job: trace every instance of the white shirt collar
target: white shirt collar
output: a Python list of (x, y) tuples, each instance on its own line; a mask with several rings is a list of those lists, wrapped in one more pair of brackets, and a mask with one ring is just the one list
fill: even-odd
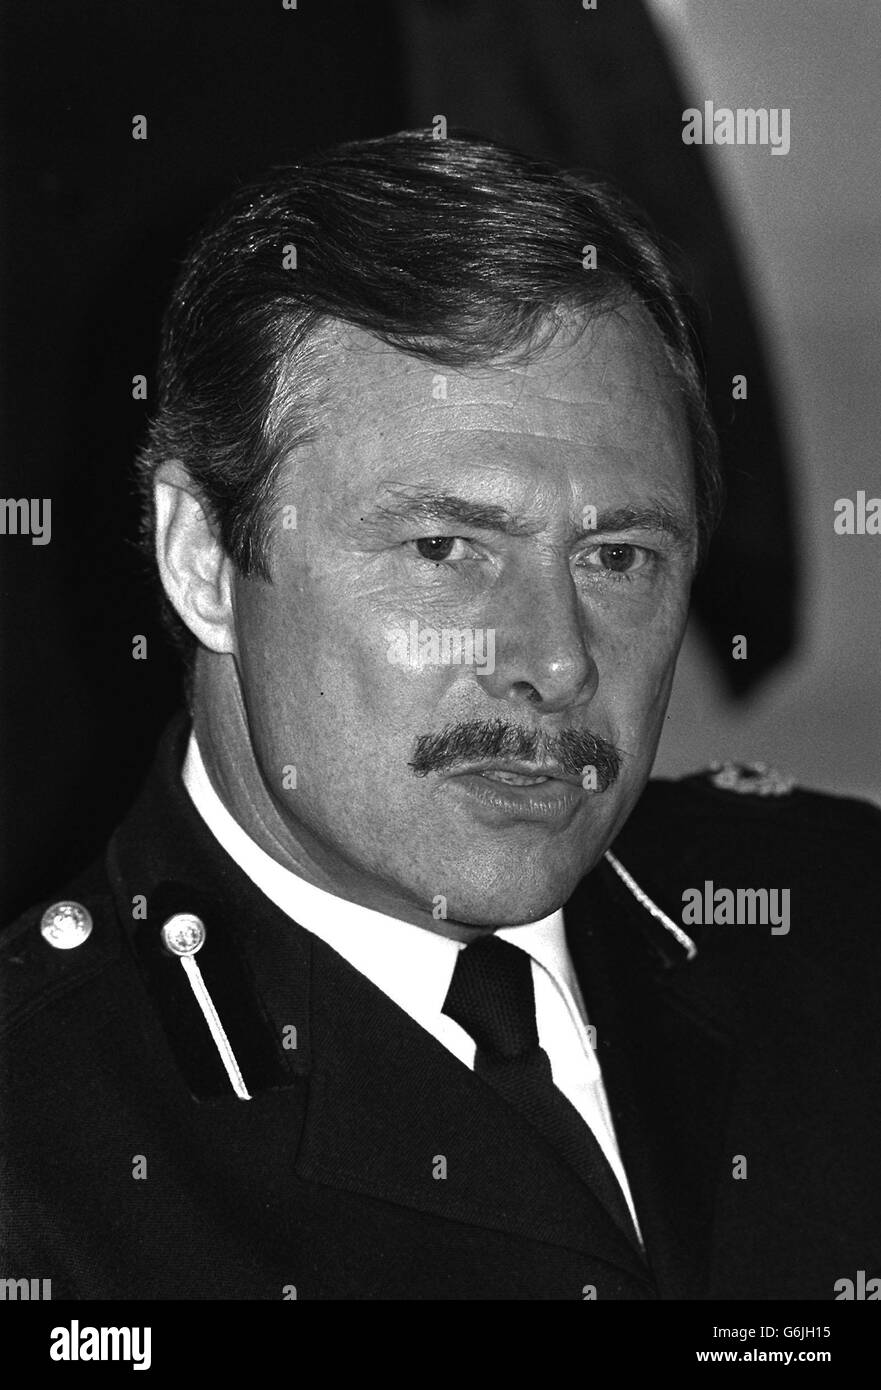
[[(264, 895), (290, 918), (331, 946), (413, 1018), (435, 1034), (454, 968), (461, 942), (363, 906), (316, 887), (276, 861), (251, 838), (224, 805), (210, 781), (194, 733), (190, 737), (182, 775), (185, 786), (195, 806), (215, 838)], [(525, 950), (581, 1003), (565, 940), (562, 908), (531, 924), (499, 929), (496, 934)], [(444, 1020), (444, 1028), (457, 1026)]]

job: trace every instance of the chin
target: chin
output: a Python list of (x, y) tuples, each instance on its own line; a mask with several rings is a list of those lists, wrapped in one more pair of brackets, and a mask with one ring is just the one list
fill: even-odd
[(536, 835), (523, 826), (513, 839), (473, 836), (470, 850), (447, 859), (444, 871), (431, 876), (431, 882), (447, 885), (439, 890), (447, 896), (447, 915), (451, 920), (474, 926), (516, 926), (539, 920), (565, 905), (584, 876), (595, 866), (612, 837), (606, 820), (601, 823), (575, 823), (561, 836)]
[(488, 889), (486, 884), (465, 886), (448, 898), (448, 914), (450, 919), (464, 925), (502, 927), (523, 925), (544, 918), (563, 906), (569, 898), (583, 875), (567, 876), (564, 884), (558, 881), (537, 883), (533, 877), (519, 884), (513, 875), (502, 888)]

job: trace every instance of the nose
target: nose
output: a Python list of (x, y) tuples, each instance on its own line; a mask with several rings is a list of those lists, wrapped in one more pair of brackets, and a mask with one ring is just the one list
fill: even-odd
[(492, 673), (480, 678), (481, 687), (492, 697), (516, 705), (528, 705), (533, 712), (551, 714), (589, 703), (598, 687), (598, 669), (590, 647), (587, 616), (566, 561), (553, 560), (536, 572), (535, 567), (524, 573), (500, 596), (498, 620), (495, 626), (495, 667)]

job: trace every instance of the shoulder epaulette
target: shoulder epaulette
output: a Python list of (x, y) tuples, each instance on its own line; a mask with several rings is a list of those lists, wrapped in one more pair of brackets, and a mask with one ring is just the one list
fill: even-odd
[(718, 790), (730, 792), (740, 795), (769, 798), (790, 796), (795, 788), (795, 778), (784, 774), (762, 762), (744, 762), (726, 761), (712, 763), (709, 768), (695, 776)]

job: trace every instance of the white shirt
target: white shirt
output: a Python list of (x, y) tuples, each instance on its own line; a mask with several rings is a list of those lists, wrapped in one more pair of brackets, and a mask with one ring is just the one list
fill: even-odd
[[(183, 782), (196, 808), (219, 843), (257, 887), (282, 912), (335, 950), (471, 1070), (477, 1049), (471, 1037), (442, 1011), (458, 954), (464, 943), (349, 901), (310, 884), (267, 854), (245, 831), (225, 807), (208, 776), (195, 736), (191, 734), (183, 769)], [(527, 952), (531, 958), (539, 1042), (549, 1056), (554, 1082), (589, 1125), (618, 1180), (638, 1230), (632, 1198), (618, 1148), (596, 1053), (590, 1042), (585, 1007), (566, 944), (561, 908), (538, 922), (498, 929), (495, 935)]]

